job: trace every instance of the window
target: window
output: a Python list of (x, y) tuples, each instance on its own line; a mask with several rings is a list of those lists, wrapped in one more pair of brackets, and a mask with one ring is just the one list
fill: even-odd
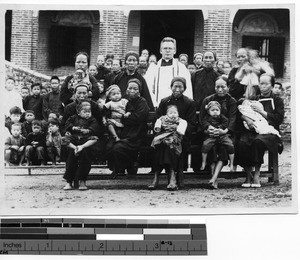
[(63, 66), (74, 66), (74, 57), (76, 53), (80, 51), (84, 51), (90, 54), (91, 44), (91, 27), (79, 27), (57, 26), (52, 26), (50, 30), (49, 56), (49, 60), (51, 68), (55, 68)]
[(243, 36), (242, 46), (244, 47), (248, 47), (259, 51), (259, 55), (262, 59), (267, 61), (271, 63), (273, 66), (275, 72), (275, 76), (278, 77), (282, 77), (283, 75), (284, 63), (284, 49), (285, 39), (281, 37), (265, 37), (247, 36)]

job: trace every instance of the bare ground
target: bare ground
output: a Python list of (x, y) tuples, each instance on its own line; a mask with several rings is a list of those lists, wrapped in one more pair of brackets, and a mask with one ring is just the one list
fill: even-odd
[[(89, 190), (85, 191), (74, 190), (66, 191), (62, 189), (65, 183), (62, 178), (63, 170), (45, 169), (35, 170), (31, 176), (27, 176), (27, 171), (23, 169), (17, 170), (5, 170), (5, 197), (2, 206), (1, 212), (9, 214), (28, 214), (33, 215), (50, 214), (76, 214), (113, 213), (122, 214), (126, 213), (141, 214), (156, 213), (160, 214), (169, 213), (183, 214), (200, 213), (209, 213), (215, 209), (217, 213), (252, 212), (270, 212), (274, 211), (285, 212), (291, 212), (291, 207), (295, 204), (296, 196), (292, 194), (291, 149), (290, 145), (286, 145), (283, 153), (279, 158), (280, 185), (275, 186), (265, 178), (261, 178), (262, 188), (241, 188), (244, 178), (230, 179), (219, 179), (219, 190), (210, 190), (207, 186), (207, 179), (201, 179), (199, 175), (189, 175), (185, 180), (185, 189), (172, 192), (166, 190), (166, 176), (161, 176), (159, 189), (154, 191), (148, 191), (147, 186), (151, 181), (152, 176), (146, 175), (139, 176), (135, 179), (128, 179), (124, 176), (114, 180), (106, 178), (91, 179), (87, 183)], [(91, 175), (95, 173), (99, 174), (100, 169), (93, 169)], [(150, 169), (141, 169), (146, 173)]]

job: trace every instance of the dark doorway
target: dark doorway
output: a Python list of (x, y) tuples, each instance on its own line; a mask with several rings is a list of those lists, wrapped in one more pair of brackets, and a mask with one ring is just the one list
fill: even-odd
[(56, 68), (62, 66), (74, 66), (74, 58), (77, 52), (82, 51), (86, 52), (90, 56), (91, 42), (91, 27), (78, 27), (56, 26), (52, 26), (50, 30), (50, 40), (49, 49), (50, 57), (49, 61), (52, 68)]
[(175, 56), (178, 57), (179, 54), (184, 53), (189, 54), (189, 62), (192, 62), (192, 59), (194, 51), (194, 42), (195, 20), (195, 11), (191, 10), (160, 10), (156, 11), (141, 11), (141, 30), (140, 53), (142, 49), (148, 49), (151, 54), (155, 54), (159, 60), (161, 57), (160, 50), (160, 43), (163, 38), (168, 36), (176, 39), (177, 43), (177, 51)]
[(11, 42), (12, 24), (12, 10), (7, 10), (5, 14), (5, 60), (10, 61), (11, 59)]

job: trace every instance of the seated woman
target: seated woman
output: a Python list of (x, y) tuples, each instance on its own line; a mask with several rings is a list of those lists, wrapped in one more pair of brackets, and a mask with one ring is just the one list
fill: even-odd
[[(278, 135), (269, 133), (267, 134), (260, 134), (255, 131), (254, 121), (243, 115), (240, 115), (242, 120), (246, 121), (249, 130), (244, 128), (237, 146), (236, 159), (237, 163), (243, 167), (247, 175), (245, 183), (242, 184), (242, 187), (250, 187), (257, 188), (261, 187), (260, 180), (260, 170), (265, 151), (276, 152), (278, 151), (278, 145), (281, 141)], [(262, 115), (267, 120), (269, 125), (274, 127), (277, 130), (279, 130), (279, 125), (283, 122), (284, 114), (284, 104), (282, 99), (271, 92), (275, 81), (273, 75), (265, 74), (261, 74), (259, 81), (259, 87), (261, 94), (256, 98), (263, 106), (258, 105), (255, 103), (251, 104), (251, 108), (256, 112)], [(253, 178), (251, 172), (254, 166), (254, 175)]]
[[(206, 134), (213, 137), (220, 137), (228, 134), (232, 136), (234, 132), (235, 128), (236, 118), (236, 113), (237, 109), (236, 100), (228, 93), (229, 89), (227, 85), (227, 80), (225, 76), (220, 76), (215, 83), (215, 89), (216, 93), (205, 98), (203, 101), (201, 106), (199, 120), (202, 131), (206, 131)], [(210, 187), (213, 189), (217, 189), (218, 186), (217, 181), (218, 176), (221, 171), (223, 167), (228, 161), (228, 155), (226, 147), (221, 144), (215, 146), (212, 151), (208, 155), (208, 159), (209, 159), (212, 177), (209, 182)], [(205, 118), (207, 112), (205, 108), (211, 101), (217, 101), (221, 106), (221, 114), (228, 118), (228, 124), (227, 128), (223, 129), (220, 128), (216, 129), (206, 129)]]
[(154, 161), (152, 169), (154, 173), (154, 178), (152, 184), (147, 187), (152, 190), (157, 188), (159, 175), (163, 167), (167, 169), (166, 170), (170, 175), (170, 179), (169, 183), (167, 187), (168, 190), (175, 190), (179, 189), (177, 184), (179, 180), (180, 187), (183, 187), (183, 175), (184, 159), (190, 142), (190, 138), (192, 131), (196, 125), (196, 102), (189, 98), (184, 95), (183, 94), (186, 89), (186, 80), (182, 77), (174, 77), (171, 82), (172, 95), (163, 99), (162, 99), (156, 112), (157, 119), (159, 118), (167, 113), (169, 107), (172, 105), (177, 107), (179, 115), (179, 117), (187, 122), (187, 126), (185, 132), (178, 129), (179, 124), (177, 128), (177, 132), (182, 135), (182, 139), (181, 144), (182, 148), (182, 152), (178, 153), (178, 149), (172, 149), (169, 144), (163, 142), (156, 146), (155, 147), (155, 152)]
[(128, 100), (127, 107), (130, 107), (131, 114), (126, 117), (126, 119), (123, 115), (122, 122), (124, 126), (119, 136), (119, 140), (111, 139), (108, 143), (106, 147), (106, 154), (108, 161), (108, 166), (113, 172), (112, 174), (116, 175), (122, 172), (127, 168), (128, 175), (131, 176), (136, 174), (136, 169), (133, 164), (137, 161), (138, 150), (143, 140), (147, 133), (147, 119), (149, 108), (146, 101), (141, 95), (141, 83), (138, 79), (134, 78), (129, 80), (127, 86), (126, 94), (125, 96)]

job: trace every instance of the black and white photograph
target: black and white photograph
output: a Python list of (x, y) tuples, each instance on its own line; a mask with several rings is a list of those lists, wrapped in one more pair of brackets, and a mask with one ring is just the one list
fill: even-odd
[(193, 214), (220, 213), (295, 213), (297, 209), (296, 170), (293, 112), (294, 72), (294, 5), (274, 5), (167, 6), (86, 6), (80, 9), (73, 6), (36, 5), (26, 6), (8, 5), (1, 8), (5, 21), (4, 54), (5, 62), (2, 103), (5, 119), (2, 137), (4, 148), (3, 168), (5, 193), (1, 211), (6, 214), (80, 214), (124, 213), (141, 214), (145, 211), (156, 214), (181, 213)]
[[(4, 153), (0, 156), (1, 184), (0, 202), (1, 232), (10, 218), (44, 221), (50, 225), (58, 220), (70, 222), (69, 229), (77, 221), (84, 223), (108, 219), (108, 223), (145, 222), (196, 223), (205, 227), (204, 251), (206, 259), (298, 259), (297, 243), (299, 235), (297, 149), (299, 145), (297, 115), (297, 100), (296, 63), (300, 57), (296, 50), (298, 10), (295, 3), (286, 1), (204, 1), (125, 1), (111, 0), (108, 4), (91, 0), (60, 3), (56, 1), (0, 1), (1, 30), (0, 51), (1, 62), (0, 79), (3, 87), (0, 95), (1, 119), (1, 146)], [(15, 240), (7, 241), (1, 236), (1, 249)], [(188, 257), (176, 255), (176, 260)], [(162, 259), (161, 255), (154, 257), (148, 259)], [(23, 260), (34, 256), (24, 255)], [(78, 256), (84, 260), (89, 256)]]

